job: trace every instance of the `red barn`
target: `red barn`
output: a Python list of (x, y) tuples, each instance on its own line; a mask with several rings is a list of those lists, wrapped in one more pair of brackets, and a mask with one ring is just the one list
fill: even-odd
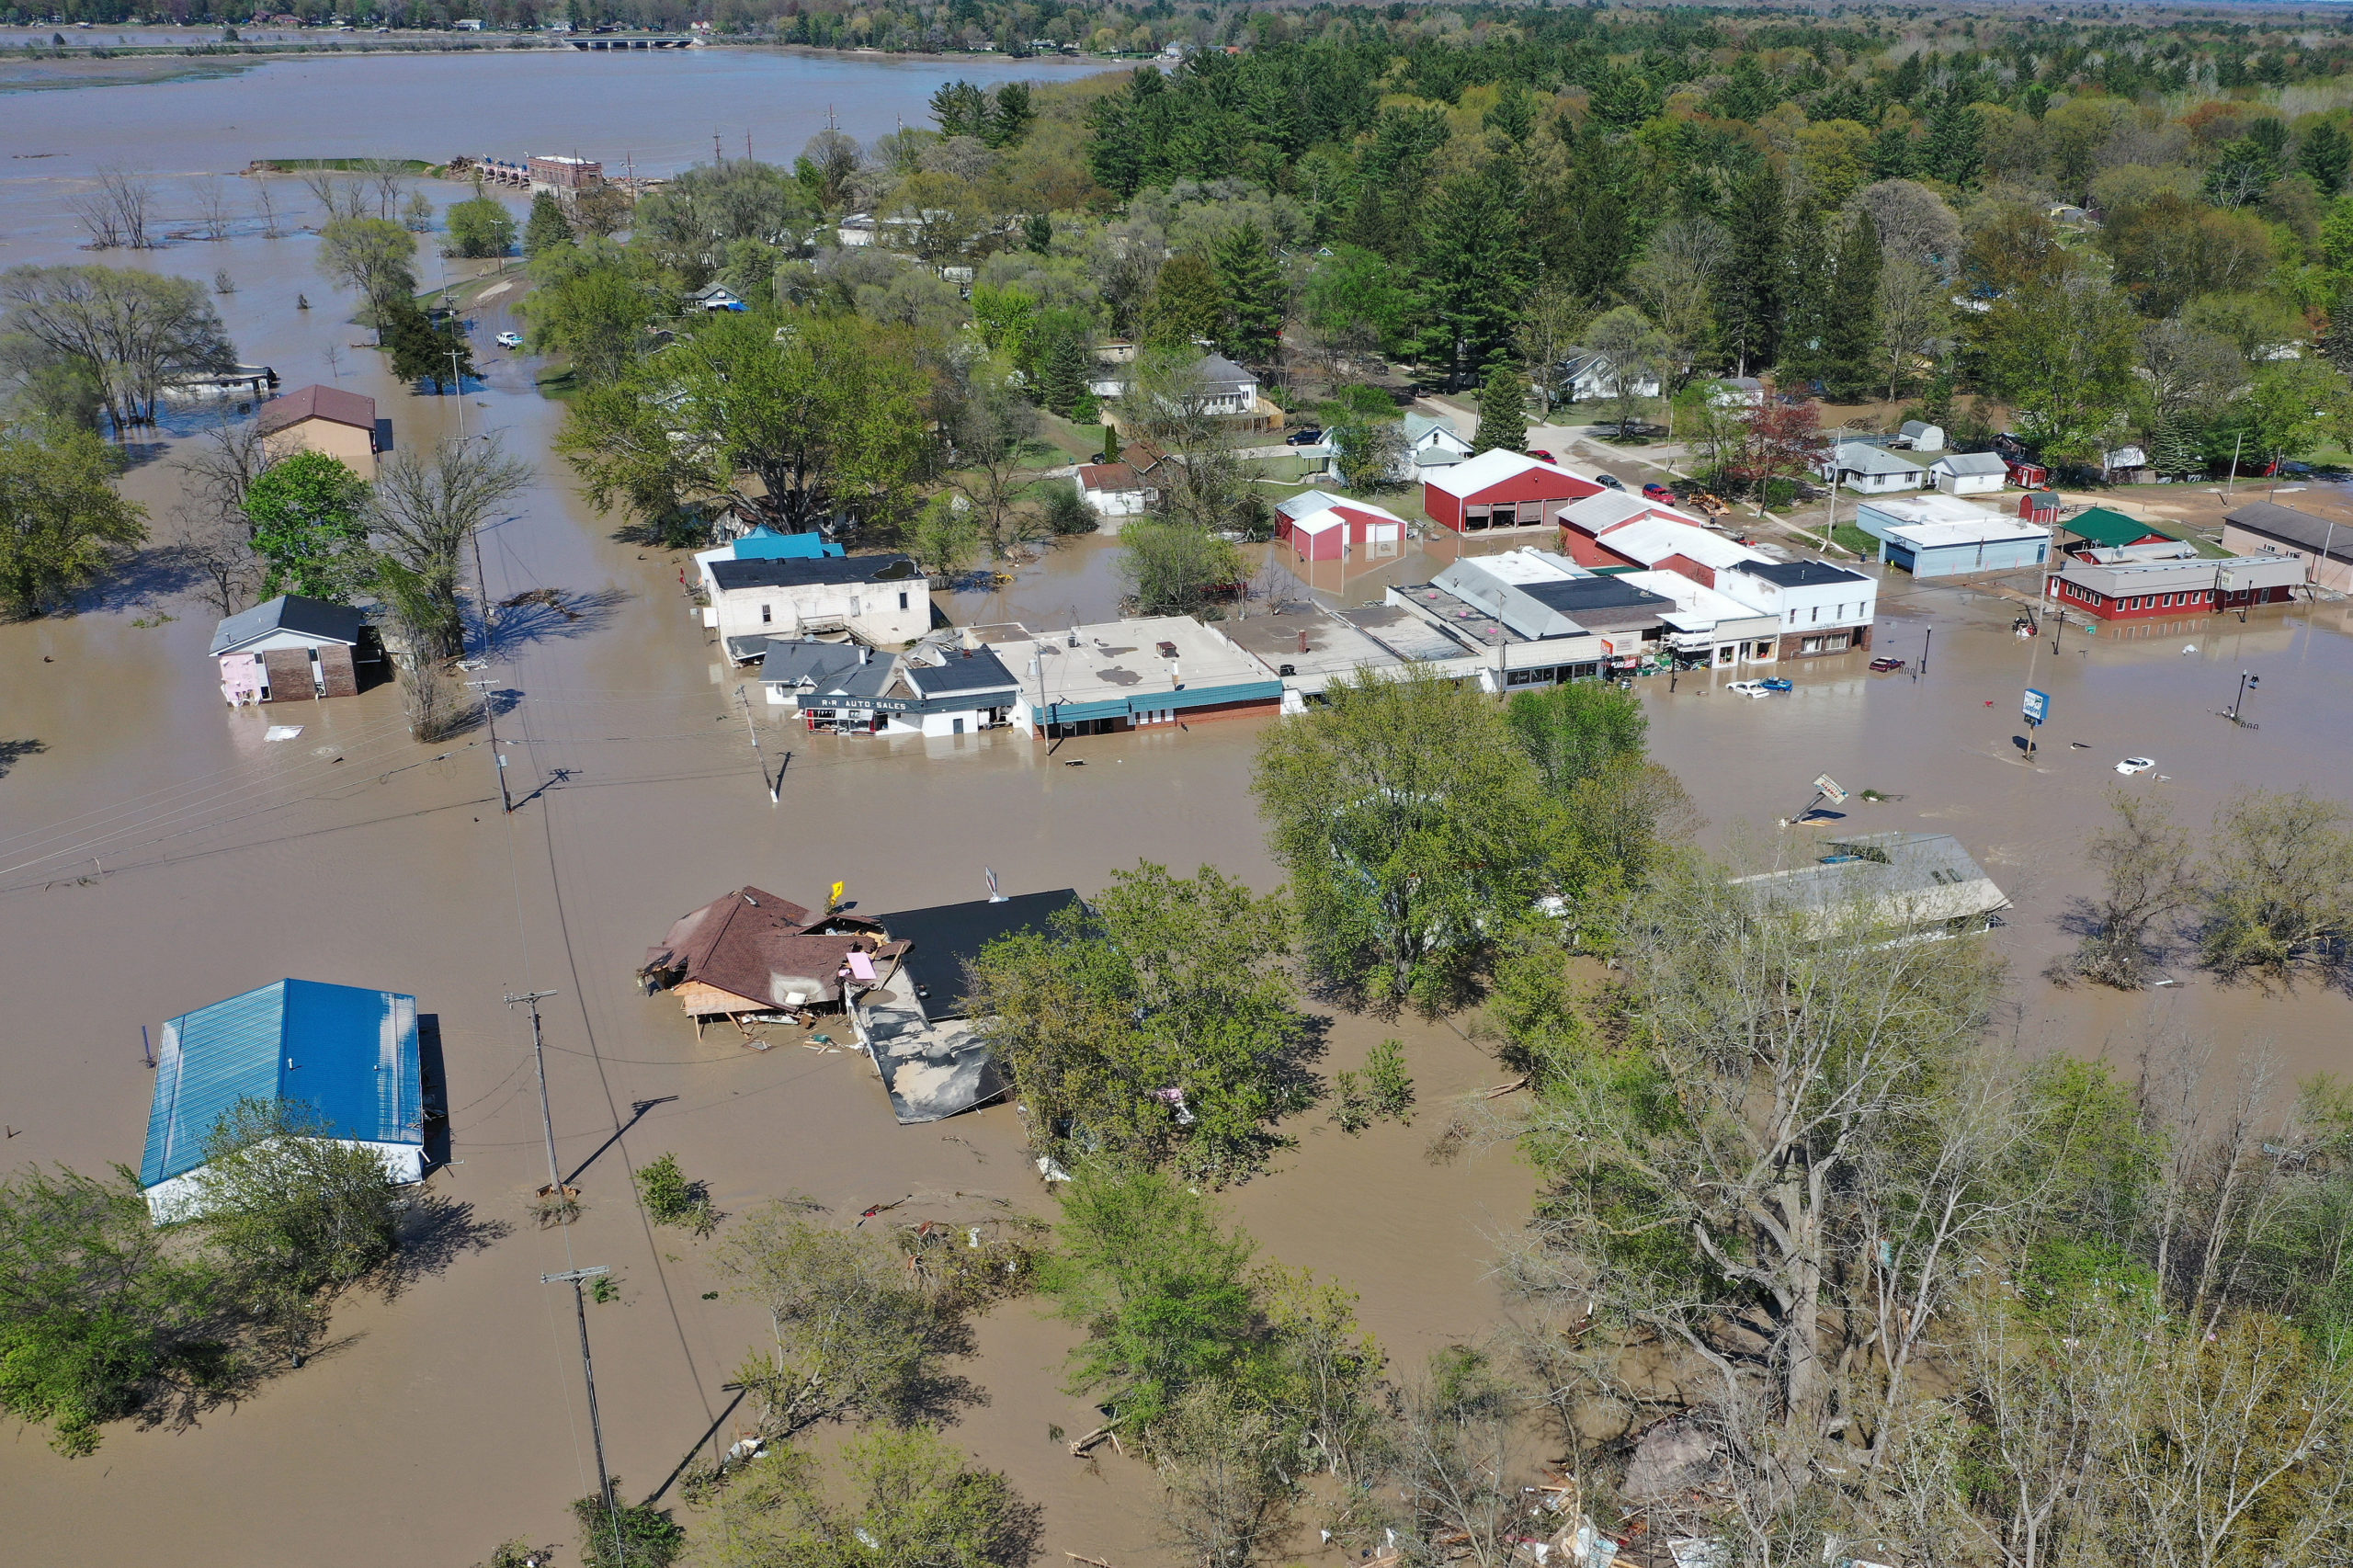
[(1561, 510), (1571, 503), (1598, 493), (1605, 487), (1552, 464), (1518, 453), (1495, 449), (1430, 475), (1426, 482), (1425, 509), (1433, 521), (1462, 534), (1500, 529), (1556, 528)]
[(1290, 546), (1297, 559), (1308, 561), (1383, 558), (1399, 555), (1406, 528), (1405, 520), (1375, 505), (1311, 491), (1279, 506), (1277, 538)]

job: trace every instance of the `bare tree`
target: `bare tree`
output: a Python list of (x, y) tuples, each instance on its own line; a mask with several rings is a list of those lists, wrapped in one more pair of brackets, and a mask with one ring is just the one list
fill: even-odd
[(324, 211), (326, 222), (364, 217), (367, 210), (367, 189), (363, 183), (325, 166), (303, 170), (300, 176), (302, 184), (319, 202)]
[(1876, 288), (1878, 358), (1886, 374), (1889, 401), (1893, 401), (1923, 359), (1932, 357), (1950, 326), (1949, 286), (1929, 267), (1905, 257), (1890, 256), (1883, 258)]
[(98, 171), (97, 188), (70, 196), (67, 205), (91, 236), (93, 248), (153, 248), (147, 226), (154, 197), (152, 186), (119, 167), (109, 167)]
[(174, 460), (182, 496), (172, 511), (173, 528), (167, 545), (204, 580), (206, 601), (225, 618), (250, 604), (262, 581), (263, 564), (251, 545), (253, 527), (243, 507), (250, 484), (268, 466), (269, 457), (256, 420), (221, 419), (196, 440), (183, 446)]
[(265, 238), (281, 238), (283, 232), (278, 214), (273, 188), (267, 176), (257, 176), (255, 199), (256, 213), (262, 223), (262, 233)]
[(2139, 990), (2148, 982), (2153, 936), (2163, 924), (2190, 906), (2198, 892), (2188, 838), (2161, 804), (2119, 790), (2110, 792), (2116, 820), (2089, 842), (2086, 858), (2103, 878), (2103, 892), (2084, 915), (2089, 926), (2070, 963), (2074, 972), (2118, 989)]
[(2256, 790), (2234, 801), (2217, 817), (2217, 841), (2212, 851), (2201, 955), (2204, 963), (2228, 978), (2251, 974), (2278, 981), (2302, 969), (2338, 970), (2347, 962), (2347, 942), (2353, 929), (2353, 810), (2301, 790), (2285, 795)]
[(1427, 1377), (1398, 1396), (1392, 1435), (1392, 1477), (1403, 1495), (1408, 1533), (1430, 1557), (1440, 1541), (1447, 1558), (1472, 1562), (1479, 1568), (1504, 1568), (1516, 1551), (1515, 1528), (1526, 1513), (1515, 1432), (1521, 1401), (1477, 1349), (1458, 1346), (1433, 1356)]
[(1290, 1457), (1281, 1421), (1261, 1404), (1242, 1400), (1224, 1383), (1206, 1382), (1188, 1391), (1156, 1434), (1158, 1468), (1166, 1490), (1162, 1517), (1188, 1557), (1208, 1568), (1248, 1568), (1290, 1528), (1290, 1502), (1295, 1489), (1286, 1471)]
[(1714, 326), (1714, 287), (1731, 256), (1730, 236), (1715, 222), (1703, 218), (1670, 220), (1654, 232), (1643, 254), (1628, 273), (1628, 287), (1649, 318), (1669, 340), (1675, 381), (1687, 378), (1696, 358), (1704, 349)]
[(1003, 369), (994, 358), (983, 358), (965, 368), (946, 423), (953, 447), (951, 483), (969, 503), (981, 532), (997, 558), (1042, 532), (1042, 522), (1024, 500), (1029, 487), (1038, 420), (1035, 406), (1006, 382)]
[(1557, 278), (1546, 278), (1527, 300), (1513, 338), (1525, 364), (1530, 368), (1530, 383), (1538, 396), (1540, 418), (1548, 418), (1558, 394), (1560, 369), (1588, 314), (1584, 300), (1574, 289)]
[(468, 542), (492, 512), (527, 489), (534, 473), (529, 464), (506, 455), (494, 438), (440, 440), (428, 451), (404, 447), (381, 464), (371, 494), (372, 529), (380, 552), (408, 574), (403, 597), (420, 653), (430, 658), (455, 658), (463, 653), (462, 585)]
[(398, 159), (371, 158), (358, 161), (355, 167), (365, 182), (371, 187), (379, 218), (389, 221), (393, 218), (402, 195), (402, 181), (407, 172), (405, 164)]

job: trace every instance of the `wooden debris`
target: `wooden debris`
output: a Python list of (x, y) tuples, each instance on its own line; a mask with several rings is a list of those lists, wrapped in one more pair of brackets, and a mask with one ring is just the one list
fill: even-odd
[(1507, 1095), (1526, 1087), (1529, 1082), (1529, 1075), (1524, 1074), (1520, 1077), (1485, 1092), (1482, 1097), (1490, 1100)]

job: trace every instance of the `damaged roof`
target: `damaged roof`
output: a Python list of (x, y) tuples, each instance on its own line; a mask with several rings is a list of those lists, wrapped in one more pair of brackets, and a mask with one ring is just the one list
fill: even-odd
[(699, 983), (764, 1008), (788, 1006), (796, 994), (803, 1003), (837, 1000), (838, 972), (850, 950), (874, 953), (882, 944), (874, 922), (854, 916), (817, 915), (786, 899), (747, 885), (722, 896), (676, 921), (663, 942), (649, 949), (642, 971), (673, 987)]

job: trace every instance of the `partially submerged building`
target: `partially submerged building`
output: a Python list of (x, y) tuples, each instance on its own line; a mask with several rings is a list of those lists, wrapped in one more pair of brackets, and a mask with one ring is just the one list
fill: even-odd
[(891, 957), (882, 926), (873, 920), (828, 910), (819, 915), (771, 892), (745, 885), (676, 920), (662, 942), (650, 949), (637, 976), (652, 990), (671, 992), (700, 1032), (713, 1017), (735, 1022), (780, 1021), (843, 1005), (846, 987), (875, 982), (878, 960)]
[(207, 653), (217, 662), (223, 700), (233, 707), (252, 703), (278, 703), (356, 695), (361, 666), (381, 665), (382, 655), (361, 612), (350, 607), (301, 596), (280, 596), (219, 621)]
[(1067, 889), (899, 912), (882, 916), (899, 957), (883, 983), (861, 995), (852, 1017), (883, 1084), (896, 1119), (902, 1125), (933, 1121), (983, 1104), (1004, 1093), (1006, 1081), (994, 1059), (984, 1021), (971, 1016), (969, 968), (990, 943), (1026, 932), (1048, 933), (1061, 911), (1085, 907), (1074, 889)]
[(376, 477), (378, 453), (389, 449), (389, 422), (379, 421), (375, 399), (337, 387), (314, 384), (288, 392), (263, 404), (256, 418), (265, 450), (273, 463), (301, 451), (315, 451), (337, 460), (371, 483)]
[(967, 629), (969, 642), (992, 649), (1019, 683), (1019, 698), (1011, 710), (1012, 720), (1040, 738), (1102, 733), (1280, 710), (1284, 687), (1269, 669), (1212, 628), (1187, 617), (1154, 617), (1077, 626), (1064, 631), (1040, 633), (1017, 623)]
[(769, 558), (713, 560), (706, 568), (710, 602), (703, 612), (705, 625), (718, 631), (731, 658), (740, 664), (763, 658), (768, 639), (839, 631), (877, 647), (913, 642), (932, 628), (929, 582), (912, 557), (892, 553), (810, 559)]
[(140, 1178), (153, 1216), (161, 1224), (201, 1213), (199, 1179), (206, 1163), (206, 1143), (217, 1126), (244, 1100), (299, 1108), (332, 1140), (373, 1151), (396, 1182), (417, 1182), (424, 1175), (424, 1106), (416, 1003), (413, 995), (288, 978), (165, 1021), (158, 1042), (153, 1097)]
[(1984, 931), (2000, 924), (1999, 913), (2011, 905), (2009, 900), (1953, 835), (1897, 830), (1831, 840), (1818, 858), (1808, 864), (1733, 879), (1731, 885), (1751, 895), (1759, 912), (1798, 915), (1817, 937), (1841, 935), (1894, 939), (1943, 937)]

